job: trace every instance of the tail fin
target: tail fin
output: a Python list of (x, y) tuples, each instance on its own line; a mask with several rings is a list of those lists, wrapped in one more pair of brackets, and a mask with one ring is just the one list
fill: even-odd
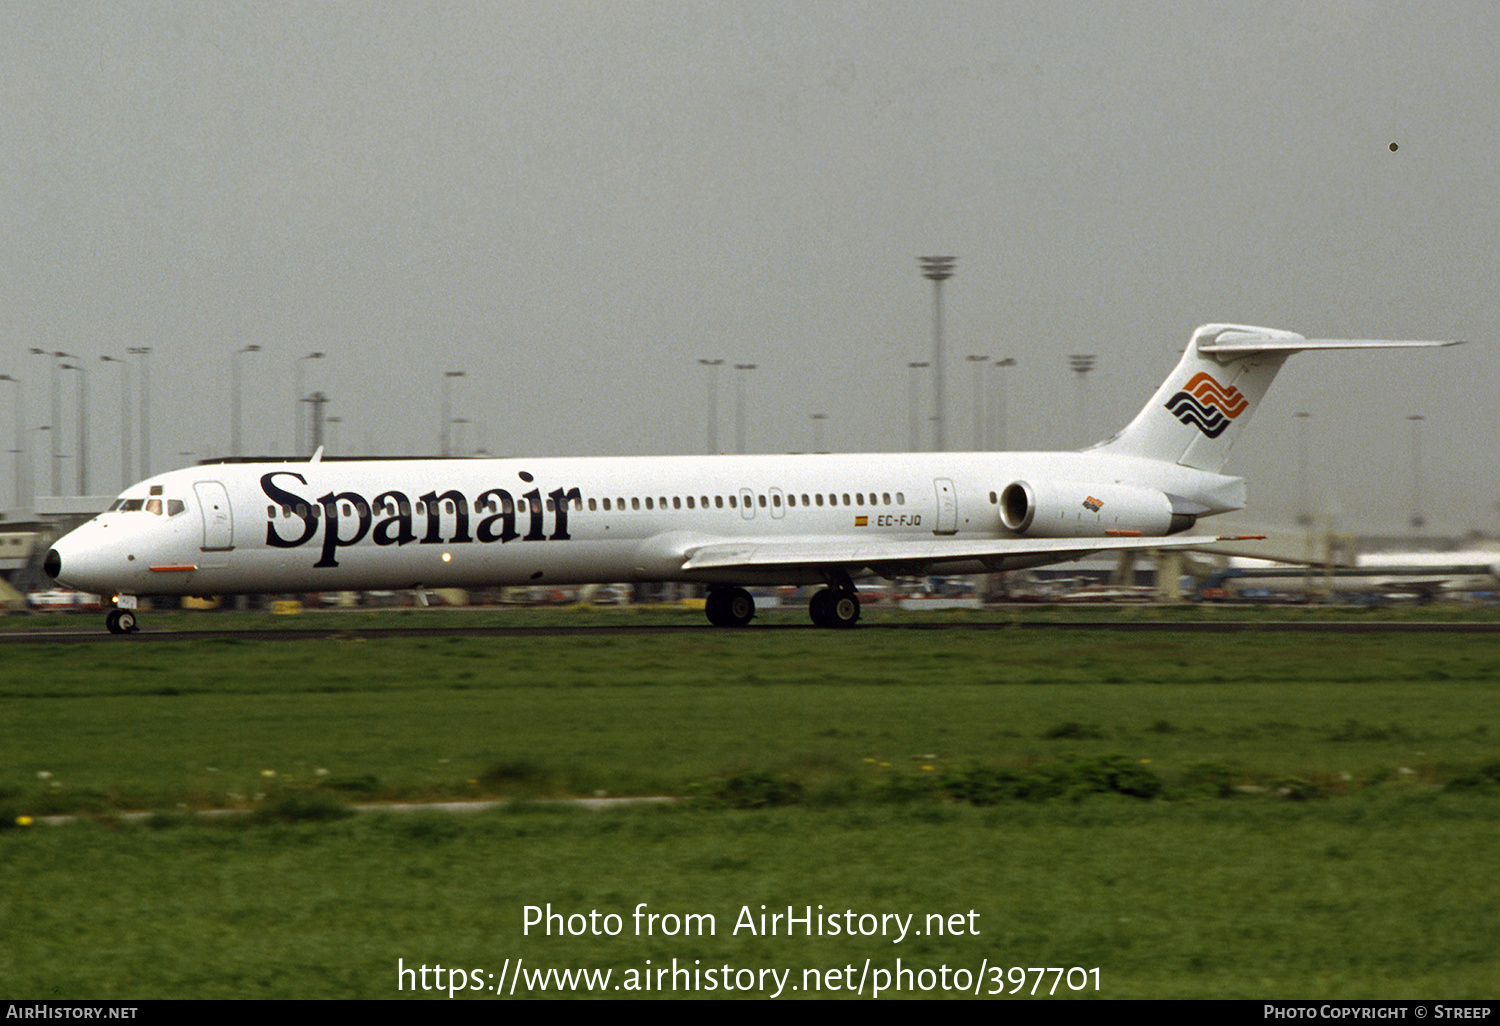
[(1254, 326), (1211, 324), (1196, 329), (1180, 362), (1148, 403), (1122, 432), (1097, 447), (1112, 453), (1154, 459), (1212, 472), (1221, 471), (1233, 444), (1289, 354), (1307, 350), (1439, 346), (1457, 344), (1451, 341), (1409, 341), (1309, 339), (1291, 332)]

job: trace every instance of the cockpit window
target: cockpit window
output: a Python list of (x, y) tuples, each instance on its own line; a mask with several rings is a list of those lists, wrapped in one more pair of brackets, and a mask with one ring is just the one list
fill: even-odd
[(119, 508), (121, 512), (133, 512), (142, 510), (144, 507), (144, 500), (140, 499), (130, 499), (128, 500), (123, 500)]
[(175, 517), (185, 512), (186, 506), (183, 500), (175, 499), (167, 499), (167, 515), (170, 517)]
[(118, 510), (122, 505), (125, 500), (121, 499), (116, 499), (108, 508), (105, 512), (112, 512)]

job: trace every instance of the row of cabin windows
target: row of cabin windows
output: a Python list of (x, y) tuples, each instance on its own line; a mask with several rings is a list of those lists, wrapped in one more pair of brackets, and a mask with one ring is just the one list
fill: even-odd
[[(711, 508), (739, 509), (741, 505), (741, 496), (676, 496), (587, 499), (587, 509), (608, 511)], [(873, 493), (818, 493), (786, 494), (786, 507), (888, 506), (905, 504), (904, 493)], [(482, 501), (474, 500), (474, 512), (529, 513), (528, 499), (523, 498), (498, 501), (492, 497)], [(322, 506), (300, 504), (279, 506), (280, 516), (288, 519), (294, 515), (303, 518), (321, 516)], [(371, 515), (366, 503), (346, 502), (341, 503), (341, 514), (346, 517)], [(781, 493), (755, 495), (755, 502), (761, 508), (782, 508), (783, 500)], [(415, 515), (426, 515), (426, 503), (401, 501), (398, 512), (403, 516)], [(388, 500), (374, 509), (374, 515), (395, 515), (398, 511), (398, 503)], [(454, 500), (445, 499), (441, 510), (450, 516), (456, 513)], [(548, 512), (556, 512), (555, 499), (547, 498), (544, 505)], [(571, 501), (572, 510), (583, 509), (583, 500), (574, 497)], [(267, 517), (276, 518), (279, 507), (267, 506)], [(752, 499), (746, 498), (742, 501), (747, 507)]]
[[(892, 493), (825, 493), (801, 494), (787, 494), (784, 503), (786, 507), (860, 506), (905, 505), (904, 493), (896, 492), (893, 499)], [(655, 504), (652, 497), (629, 499), (629, 509), (634, 510), (710, 508), (710, 501), (715, 509), (737, 509), (750, 504), (752, 500), (733, 495), (689, 496), (657, 497)], [(598, 500), (591, 498), (587, 500), (588, 510), (626, 510), (627, 499), (623, 498), (611, 499), (606, 497)], [(754, 502), (761, 508), (783, 508), (783, 495), (777, 492), (769, 495), (761, 494), (754, 496)]]

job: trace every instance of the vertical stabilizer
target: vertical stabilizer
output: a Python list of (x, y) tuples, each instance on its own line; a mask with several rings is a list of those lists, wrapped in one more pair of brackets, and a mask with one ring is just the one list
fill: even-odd
[[(1213, 324), (1197, 328), (1176, 368), (1149, 401), (1124, 430), (1100, 446), (1110, 452), (1158, 460), (1213, 472), (1220, 472), (1235, 441), (1290, 352), (1302, 336), (1289, 332), (1249, 326)], [(1232, 338), (1238, 341), (1259, 340), (1274, 343), (1274, 348), (1216, 353), (1211, 347)]]
[(1244, 325), (1212, 324), (1198, 327), (1175, 370), (1124, 430), (1098, 447), (1111, 453), (1158, 460), (1212, 472), (1220, 472), (1234, 443), (1285, 360), (1292, 353), (1309, 350), (1426, 347), (1459, 344), (1453, 341), (1309, 339), (1293, 332)]

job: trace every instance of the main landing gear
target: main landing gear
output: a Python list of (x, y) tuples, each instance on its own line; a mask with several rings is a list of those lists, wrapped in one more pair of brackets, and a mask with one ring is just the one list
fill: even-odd
[(136, 615), (134, 610), (117, 608), (109, 611), (106, 617), (106, 626), (111, 634), (122, 634), (133, 633), (139, 630), (137, 623)]
[[(857, 594), (852, 586), (835, 585), (820, 590), (810, 599), (809, 610), (813, 623), (820, 627), (847, 628), (854, 626), (860, 618), (861, 608)], [(706, 599), (705, 610), (711, 624), (721, 627), (744, 627), (756, 615), (753, 597), (743, 588), (722, 587), (711, 589)]]
[(754, 616), (755, 608), (753, 597), (744, 588), (716, 588), (709, 591), (706, 601), (705, 610), (711, 625), (722, 627), (741, 627), (747, 625)]
[(853, 627), (859, 620), (861, 608), (857, 594), (852, 587), (829, 587), (821, 590), (814, 594), (809, 604), (809, 611), (813, 623), (820, 627), (841, 628)]

